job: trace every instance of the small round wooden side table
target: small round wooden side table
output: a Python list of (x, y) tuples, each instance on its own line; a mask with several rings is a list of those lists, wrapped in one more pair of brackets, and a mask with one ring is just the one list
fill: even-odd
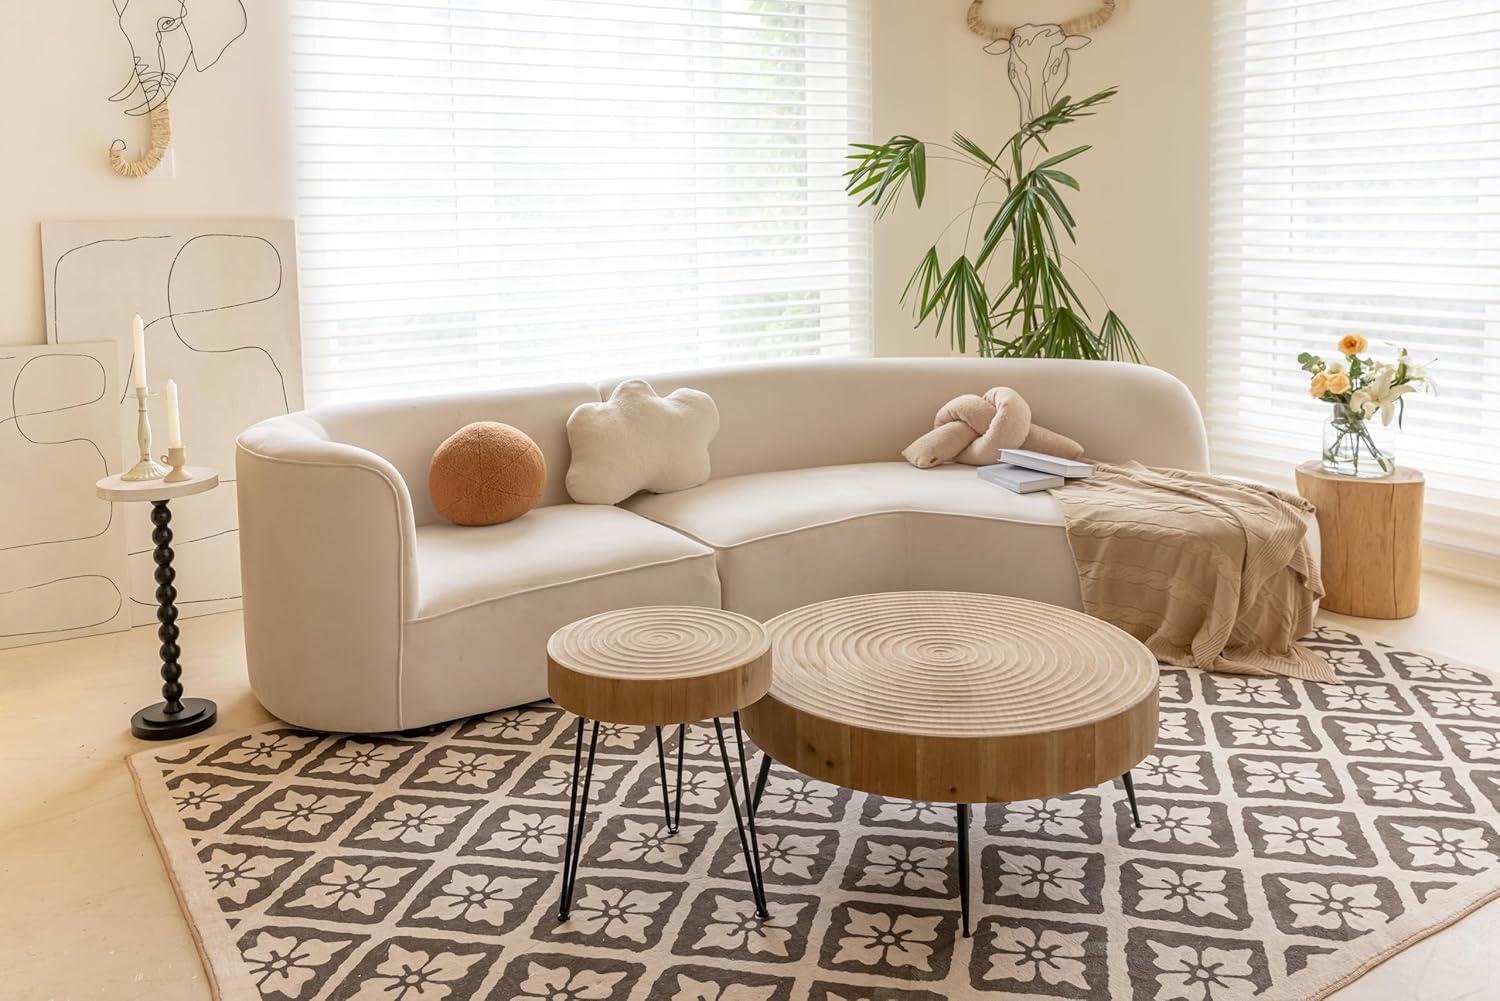
[(131, 729), (134, 736), (147, 740), (164, 740), (192, 735), (208, 728), (216, 722), (217, 710), (215, 702), (200, 698), (184, 698), (181, 677), (178, 617), (173, 559), (170, 500), (212, 490), (219, 482), (217, 472), (207, 467), (184, 467), (189, 479), (169, 483), (162, 480), (126, 481), (116, 474), (95, 482), (98, 497), (114, 502), (150, 502), (153, 532), (158, 629), (160, 652), (163, 702), (141, 709), (132, 716)]
[[(682, 749), (687, 724), (712, 718), (757, 913), (768, 917), (739, 711), (764, 696), (771, 684), (771, 647), (763, 625), (742, 615), (713, 608), (658, 606), (610, 611), (574, 622), (553, 633), (547, 645), (549, 694), (555, 703), (578, 715), (569, 815), (558, 920), (566, 920), (576, 882), (600, 721), (655, 727), (664, 810), (668, 830), (675, 832), (674, 812), (669, 803), (662, 726), (678, 723), (676, 816), (680, 817), (682, 786)], [(745, 804), (743, 811), (720, 717), (731, 714)], [(587, 762), (582, 761), (583, 734), (586, 721), (592, 720)]]
[(1140, 824), (1130, 772), (1156, 745), (1158, 666), (1144, 645), (1119, 629), (1083, 613), (1023, 599), (976, 593), (911, 592), (860, 595), (821, 602), (784, 613), (768, 622), (776, 668), (769, 694), (746, 711), (747, 730), (764, 752), (754, 802), (760, 799), (773, 758), (816, 779), (879, 795), (956, 804), (958, 877), (963, 935), (969, 936), (968, 834), (971, 803), (1010, 802), (1062, 795), (1122, 777), (1135, 824)]
[(1422, 558), (1422, 523), (1425, 480), (1419, 471), (1399, 466), (1391, 475), (1377, 478), (1359, 478), (1328, 473), (1316, 459), (1296, 467), (1297, 492), (1315, 505), (1321, 545), (1321, 571), (1325, 594), (1320, 607), (1328, 611), (1375, 619), (1398, 619), (1413, 616), (1419, 607)]

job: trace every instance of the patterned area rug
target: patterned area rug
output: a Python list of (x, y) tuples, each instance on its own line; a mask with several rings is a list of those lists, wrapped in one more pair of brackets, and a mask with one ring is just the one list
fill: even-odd
[(138, 787), (220, 998), (257, 999), (576, 1001), (771, 1001), (1007, 997), (1203, 1001), (1320, 998), (1391, 954), (1500, 893), (1500, 685), (1481, 672), (1323, 627), (1313, 643), (1337, 666), (1341, 686), (1163, 670), (1160, 746), (1135, 772), (1144, 826), (1132, 828), (1123, 791), (1113, 784), (1055, 799), (975, 808), (975, 936), (959, 938), (952, 806), (881, 799), (774, 770), (759, 814), (771, 920), (755, 919), (710, 726), (689, 730), (681, 832), (664, 833), (652, 731), (619, 726), (602, 729), (592, 815), (571, 919), (554, 918), (571, 767), (572, 717), (546, 704), (469, 719), (426, 738), (332, 737), (277, 727), (142, 752), (130, 759)]

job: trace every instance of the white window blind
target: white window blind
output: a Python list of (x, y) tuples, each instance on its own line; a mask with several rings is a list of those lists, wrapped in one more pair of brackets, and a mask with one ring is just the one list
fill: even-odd
[(295, 0), (292, 19), (299, 177), (299, 226), (307, 396), (315, 402), (563, 380), (772, 358), (869, 352), (870, 223), (842, 192), (847, 143), (869, 139), (869, 0)]
[(1364, 331), (1375, 355), (1389, 355), (1385, 341), (1407, 346), (1419, 362), (1436, 356), (1437, 397), (1409, 396), (1396, 460), (1427, 475), (1427, 540), (1488, 558), (1500, 556), (1500, 6), (1492, 0), (1216, 0), (1209, 419), (1216, 470), (1285, 481), (1292, 463), (1319, 455), (1321, 426), (1331, 407), (1311, 400), (1295, 358), (1301, 350), (1336, 357), (1335, 341), (1343, 331)]

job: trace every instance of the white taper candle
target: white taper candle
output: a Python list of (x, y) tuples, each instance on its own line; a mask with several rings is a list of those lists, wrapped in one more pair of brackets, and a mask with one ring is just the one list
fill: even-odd
[(178, 389), (175, 380), (167, 379), (165, 386), (166, 409), (168, 428), (168, 448), (183, 448), (179, 406)]
[(144, 327), (142, 317), (137, 314), (133, 318), (132, 324), (133, 378), (133, 386), (137, 388), (144, 388), (148, 387), (146, 366), (144, 332)]

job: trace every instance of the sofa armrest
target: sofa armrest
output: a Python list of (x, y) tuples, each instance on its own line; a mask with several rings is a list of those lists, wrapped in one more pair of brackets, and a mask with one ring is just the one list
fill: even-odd
[(412, 507), (405, 481), (388, 461), (366, 450), (330, 440), (320, 425), (303, 414), (293, 414), (262, 422), (242, 433), (237, 442), (236, 471), (246, 654), (252, 690), (270, 712), (291, 723), (323, 730), (335, 715), (343, 728), (370, 731), (401, 729), (400, 693), (403, 623), (416, 609), (418, 584)]

